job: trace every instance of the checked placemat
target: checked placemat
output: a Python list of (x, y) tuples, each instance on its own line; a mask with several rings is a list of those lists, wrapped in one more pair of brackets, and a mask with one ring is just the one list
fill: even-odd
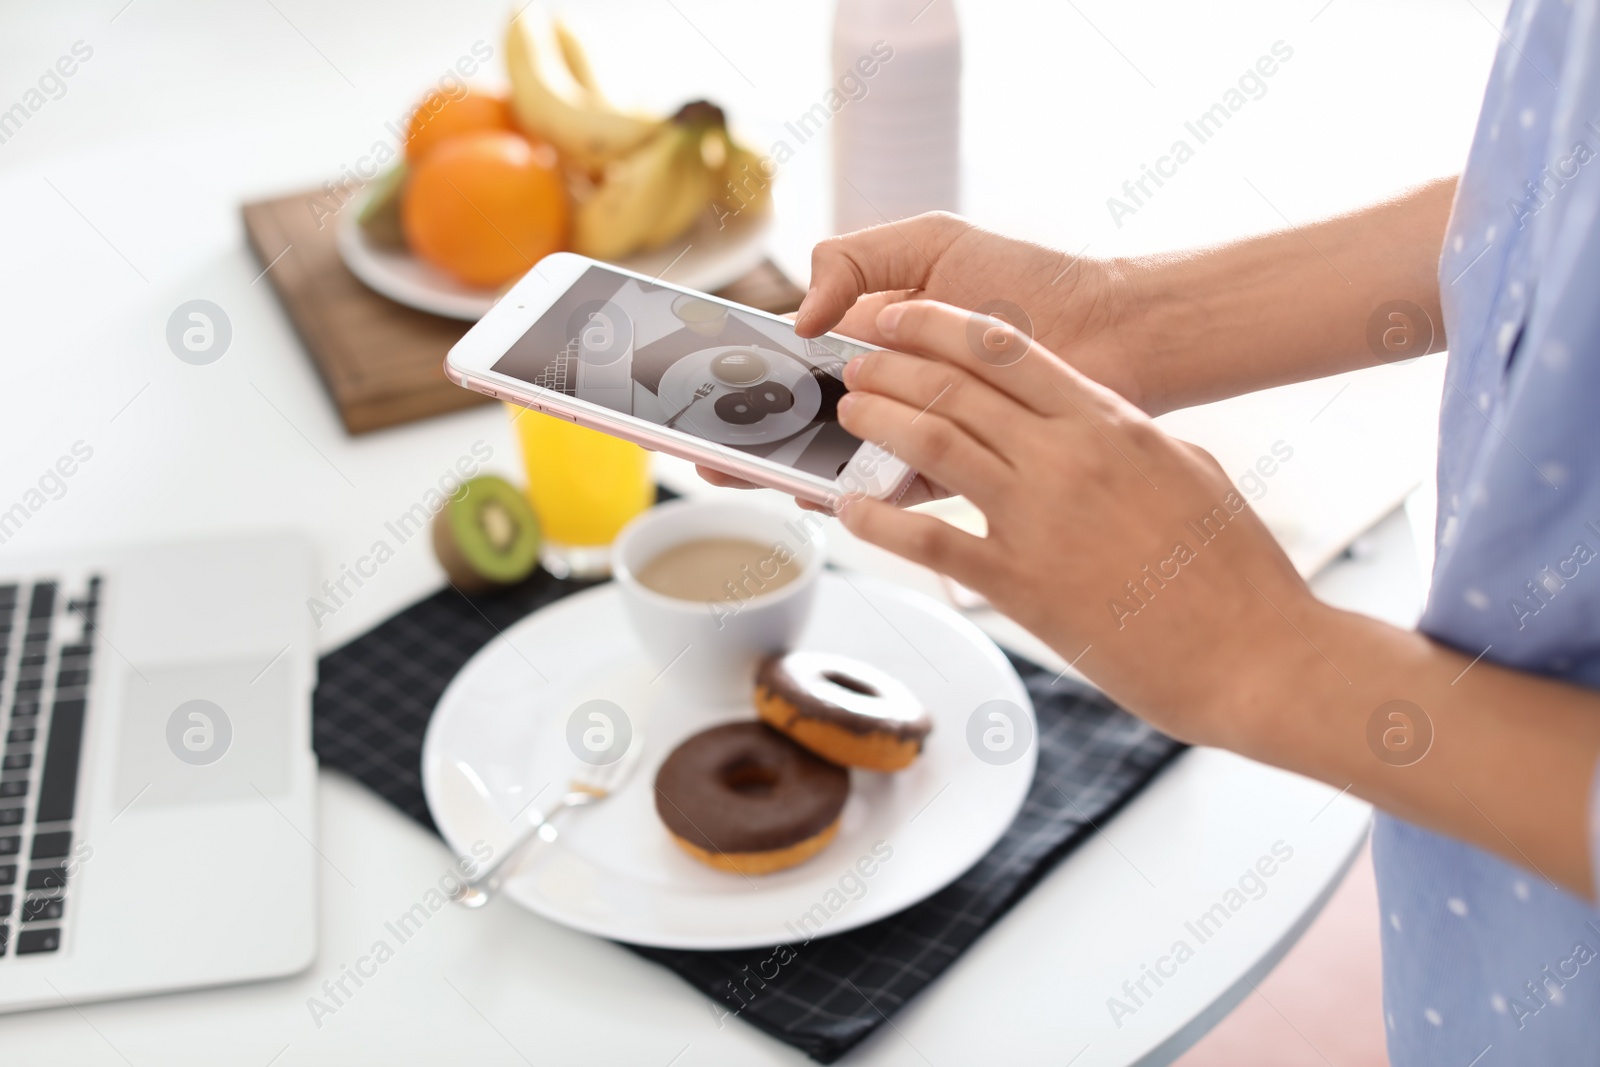
[[(858, 929), (793, 945), (752, 950), (699, 952), (627, 946), (642, 956), (671, 969), (719, 1004), (718, 1017), (742, 1019), (825, 1064), (839, 1059), (935, 979), (1066, 855), (1142, 788), (1183, 746), (1123, 712), (1101, 696), (1014, 655), (1012, 661), (1028, 688), (1037, 712), (1039, 753), (1037, 775), (1018, 817), (991, 851), (950, 886), (903, 912)], [(422, 792), (420, 754), (427, 721), (447, 684), (474, 653), (528, 613), (587, 586), (539, 573), (517, 587), (471, 600), (449, 587), (407, 608), (321, 660), (313, 705), (314, 745), (322, 764), (352, 775), (419, 822), (433, 830)]]

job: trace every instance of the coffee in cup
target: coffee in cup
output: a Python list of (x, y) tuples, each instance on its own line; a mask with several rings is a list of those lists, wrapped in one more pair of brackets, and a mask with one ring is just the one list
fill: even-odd
[(745, 504), (677, 500), (655, 507), (633, 521), (619, 537), (613, 551), (614, 571), (633, 630), (664, 684), (718, 700), (749, 700), (756, 664), (768, 653), (792, 647), (809, 617), (825, 556), (820, 518), (804, 512), (797, 518)]
[(682, 542), (663, 549), (639, 567), (635, 576), (641, 585), (663, 595), (683, 600), (710, 602), (745, 599), (781, 589), (800, 576), (801, 567), (797, 560), (780, 546), (736, 537), (705, 537)]

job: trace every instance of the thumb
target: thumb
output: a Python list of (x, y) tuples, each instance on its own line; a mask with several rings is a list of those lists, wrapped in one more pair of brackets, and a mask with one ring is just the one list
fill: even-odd
[(961, 219), (945, 213), (929, 213), (907, 220), (874, 227), (821, 241), (813, 250), (811, 285), (795, 317), (796, 332), (804, 337), (815, 337), (835, 327), (862, 295), (890, 290), (919, 290), (926, 287), (933, 265), (967, 224)]

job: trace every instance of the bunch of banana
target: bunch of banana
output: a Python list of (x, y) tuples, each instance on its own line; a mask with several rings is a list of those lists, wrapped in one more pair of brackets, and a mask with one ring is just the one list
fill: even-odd
[(687, 104), (667, 120), (625, 113), (607, 102), (599, 91), (586, 54), (568, 27), (529, 4), (508, 25), (505, 50), (514, 119), (525, 133), (552, 144), (573, 172), (576, 205), (572, 236), (572, 250), (595, 258), (616, 259), (661, 246), (684, 232), (713, 203), (720, 219), (766, 205), (771, 176), (760, 156), (731, 139), (721, 109), (703, 100)]
[[(725, 203), (737, 184), (729, 179), (736, 164), (762, 178), (758, 194), (764, 198), (767, 184), (759, 157), (730, 139), (721, 109), (702, 100), (685, 105), (645, 143), (627, 155), (608, 164), (592, 194), (578, 205), (574, 218), (573, 249), (581, 254), (602, 259), (615, 259), (663, 245), (688, 229), (713, 202)], [(753, 193), (744, 192), (742, 200), (724, 208), (728, 213), (752, 206)]]
[(609, 162), (635, 150), (663, 129), (660, 119), (626, 113), (607, 102), (596, 87), (591, 68), (580, 44), (567, 28), (530, 4), (510, 21), (505, 42), (505, 57), (511, 88), (511, 106), (516, 121), (527, 134), (552, 144), (568, 163), (594, 175)]

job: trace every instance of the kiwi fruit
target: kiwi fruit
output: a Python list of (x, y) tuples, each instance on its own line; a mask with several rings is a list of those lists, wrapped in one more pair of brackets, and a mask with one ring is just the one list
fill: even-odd
[(487, 474), (464, 482), (463, 492), (450, 499), (436, 515), (431, 526), (434, 551), (450, 582), (464, 592), (484, 592), (528, 578), (537, 565), (541, 539), (537, 520), (523, 492), (501, 477)]
[(407, 164), (402, 160), (376, 179), (372, 193), (362, 206), (357, 217), (358, 224), (370, 240), (379, 246), (402, 251), (406, 246), (400, 220), (400, 206), (408, 174)]

